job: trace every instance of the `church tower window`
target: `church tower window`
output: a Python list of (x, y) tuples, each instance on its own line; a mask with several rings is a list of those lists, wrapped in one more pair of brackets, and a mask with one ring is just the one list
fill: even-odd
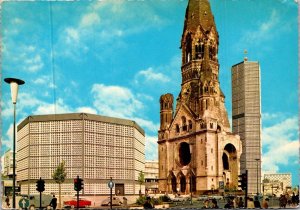
[(186, 119), (183, 115), (182, 117), (182, 129), (183, 131), (187, 131)]
[(192, 127), (192, 122), (193, 121), (189, 120), (189, 130), (191, 130), (193, 126)]
[(186, 45), (186, 63), (189, 62), (190, 62), (192, 54), (192, 40), (190, 34), (187, 36)]
[(204, 43), (199, 39), (195, 46), (196, 58), (197, 59), (203, 59), (204, 55)]
[(215, 49), (212, 42), (210, 42), (209, 49), (209, 59), (211, 60), (215, 60), (215, 53), (216, 55)]
[(179, 133), (180, 131), (179, 125), (177, 123), (176, 125), (176, 132)]

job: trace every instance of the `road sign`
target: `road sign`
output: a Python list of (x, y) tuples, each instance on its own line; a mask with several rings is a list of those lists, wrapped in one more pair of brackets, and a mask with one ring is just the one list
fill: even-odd
[(111, 179), (108, 183), (108, 186), (111, 190), (114, 186), (114, 183)]
[(29, 206), (29, 200), (24, 198), (23, 198), (21, 199), (20, 199), (19, 203), (19, 207), (22, 208), (28, 208)]
[(224, 181), (219, 181), (219, 189), (224, 189)]

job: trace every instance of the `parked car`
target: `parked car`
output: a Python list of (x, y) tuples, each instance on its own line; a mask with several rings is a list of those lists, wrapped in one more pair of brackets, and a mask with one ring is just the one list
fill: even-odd
[(211, 195), (210, 197), (211, 199), (222, 200), (223, 198), (223, 196), (219, 195)]
[(196, 199), (199, 201), (204, 201), (209, 199), (210, 198), (206, 195), (201, 195)]
[(188, 197), (176, 196), (170, 200), (174, 201), (172, 202), (179, 202), (188, 201), (189, 198)]
[[(72, 208), (77, 207), (77, 198), (73, 198), (72, 200), (64, 201), (63, 203), (65, 208), (71, 207)], [(91, 206), (91, 201), (88, 200), (83, 198), (79, 198), (79, 203), (78, 201), (79, 207), (80, 208), (85, 208)]]
[[(117, 197), (112, 197), (112, 206), (118, 206), (122, 205), (122, 204), (121, 200)], [(101, 203), (101, 206), (109, 206), (110, 204), (110, 197), (105, 198)]]

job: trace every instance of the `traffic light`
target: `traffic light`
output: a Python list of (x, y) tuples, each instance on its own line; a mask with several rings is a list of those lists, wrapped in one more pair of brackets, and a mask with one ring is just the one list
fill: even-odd
[(43, 192), (45, 189), (45, 181), (40, 178), (41, 179), (37, 180), (36, 185), (37, 188), (35, 189), (39, 192)]
[(80, 190), (78, 191), (83, 190), (84, 186), (83, 179), (79, 178), (79, 184), (78, 182), (79, 189)]
[(74, 190), (77, 191), (81, 191), (84, 187), (83, 179), (79, 178), (79, 176), (76, 176), (78, 177), (74, 179)]
[(78, 178), (75, 178), (74, 181), (74, 189), (75, 191), (79, 191), (78, 188)]
[(247, 177), (247, 173), (243, 173), (240, 175), (239, 176), (240, 179), (237, 181), (241, 184), (237, 186), (241, 187), (242, 190), (246, 190), (247, 188), (247, 184), (248, 180)]

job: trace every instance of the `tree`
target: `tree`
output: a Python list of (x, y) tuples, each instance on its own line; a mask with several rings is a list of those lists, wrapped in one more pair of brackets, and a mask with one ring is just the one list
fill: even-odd
[(58, 166), (54, 172), (52, 176), (52, 178), (53, 178), (55, 182), (59, 184), (59, 208), (61, 208), (61, 182), (62, 184), (65, 180), (67, 173), (65, 171), (65, 161), (63, 160)]
[(141, 185), (145, 182), (144, 173), (141, 171), (140, 171), (138, 179), (138, 183), (140, 184), (140, 190), (139, 193), (141, 197)]

